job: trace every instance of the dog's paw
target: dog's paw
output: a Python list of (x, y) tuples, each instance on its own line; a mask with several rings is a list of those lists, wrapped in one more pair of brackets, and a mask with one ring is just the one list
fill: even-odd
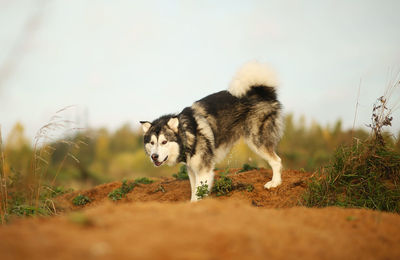
[(265, 184), (264, 187), (266, 189), (274, 188), (280, 185), (282, 182), (283, 181), (279, 180), (277, 181), (270, 181)]
[(192, 203), (200, 201), (201, 200), (196, 197), (198, 196), (195, 196), (191, 198), (190, 202)]

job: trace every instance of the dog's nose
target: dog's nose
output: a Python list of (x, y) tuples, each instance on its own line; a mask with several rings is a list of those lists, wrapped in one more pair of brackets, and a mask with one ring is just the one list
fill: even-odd
[(158, 154), (152, 154), (151, 157), (155, 162), (158, 158), (159, 157)]

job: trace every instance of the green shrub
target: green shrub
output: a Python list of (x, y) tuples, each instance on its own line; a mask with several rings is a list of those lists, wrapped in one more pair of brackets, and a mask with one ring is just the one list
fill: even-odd
[(79, 195), (75, 197), (72, 201), (72, 203), (76, 206), (82, 206), (87, 204), (91, 202), (91, 199), (89, 197), (79, 194)]
[(234, 189), (234, 187), (232, 183), (232, 179), (224, 175), (223, 175), (217, 180), (216, 180), (212, 189), (212, 192), (216, 193), (216, 196), (221, 196), (226, 195)]
[(108, 194), (108, 198), (114, 201), (121, 200), (124, 196), (125, 198), (126, 194), (133, 190), (133, 189), (136, 185), (136, 184), (132, 182), (128, 184), (126, 180), (123, 180), (122, 183), (121, 187), (113, 190), (113, 191)]
[(154, 180), (152, 180), (146, 177), (143, 177), (135, 179), (134, 183), (137, 184), (150, 184), (154, 182)]
[(182, 165), (179, 170), (178, 173), (171, 175), (174, 177), (178, 180), (188, 180), (189, 178), (186, 165)]

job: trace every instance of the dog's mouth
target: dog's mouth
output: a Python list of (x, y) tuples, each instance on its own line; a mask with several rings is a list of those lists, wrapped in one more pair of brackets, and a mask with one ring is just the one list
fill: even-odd
[(166, 157), (163, 161), (159, 162), (158, 160), (153, 160), (153, 162), (157, 167), (163, 164), (168, 158), (168, 156), (166, 156)]

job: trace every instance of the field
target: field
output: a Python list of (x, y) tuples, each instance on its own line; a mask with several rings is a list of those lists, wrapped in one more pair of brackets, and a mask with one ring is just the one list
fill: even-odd
[[(333, 207), (323, 208), (306, 208), (300, 205), (301, 197), (312, 174), (300, 171), (284, 171), (284, 183), (279, 187), (270, 191), (263, 188), (263, 183), (272, 176), (269, 170), (262, 169), (238, 173), (234, 168), (228, 175), (235, 184), (242, 183), (251, 184), (255, 189), (237, 189), (224, 196), (212, 196), (196, 203), (190, 203), (190, 186), (188, 180), (178, 180), (172, 177), (154, 178), (154, 182), (149, 184), (138, 184), (119, 201), (114, 202), (106, 196), (113, 190), (121, 186), (121, 182), (114, 182), (83, 191), (68, 193), (56, 199), (56, 203), (60, 209), (59, 216), (18, 219), (7, 225), (0, 228), (0, 236), (4, 238), (0, 244), (1, 259), (42, 259), (46, 256), (57, 259), (246, 259), (400, 259), (400, 215), (364, 209), (345, 209)], [(90, 198), (91, 202), (83, 206), (74, 206), (71, 200), (79, 194)]]

